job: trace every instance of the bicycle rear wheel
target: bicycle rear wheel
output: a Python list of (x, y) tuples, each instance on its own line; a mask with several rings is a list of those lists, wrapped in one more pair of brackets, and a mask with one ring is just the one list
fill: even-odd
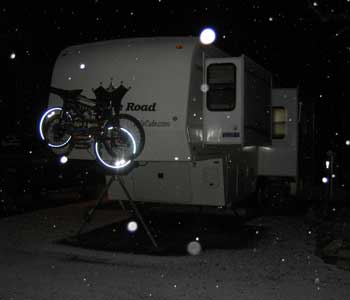
[(42, 116), (39, 123), (39, 128), (40, 138), (47, 143), (47, 144), (56, 154), (60, 154), (65, 153), (70, 150), (72, 137), (68, 130), (67, 131), (68, 124), (71, 119), (71, 117), (68, 112), (64, 113), (67, 115), (63, 116), (63, 109), (60, 107), (55, 107), (47, 110)]

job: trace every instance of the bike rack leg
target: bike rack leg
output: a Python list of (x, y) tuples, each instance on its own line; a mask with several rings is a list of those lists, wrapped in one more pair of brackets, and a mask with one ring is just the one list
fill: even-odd
[(121, 176), (117, 176), (117, 180), (122, 188), (130, 203), (138, 218), (142, 224), (147, 234), (155, 248), (158, 248), (158, 246), (146, 223), (145, 223), (143, 218), (137, 207), (127, 189), (125, 186), (124, 180), (123, 180)]
[(118, 200), (119, 204), (123, 210), (123, 211), (127, 211), (125, 206), (121, 200), (119, 198)]
[(108, 182), (104, 187), (100, 194), (99, 195), (96, 205), (87, 212), (84, 217), (84, 221), (77, 233), (77, 236), (79, 236), (82, 232), (85, 227), (91, 220), (97, 208), (101, 203), (103, 201), (103, 197), (108, 190), (111, 185), (115, 180), (115, 176), (111, 176), (111, 177)]

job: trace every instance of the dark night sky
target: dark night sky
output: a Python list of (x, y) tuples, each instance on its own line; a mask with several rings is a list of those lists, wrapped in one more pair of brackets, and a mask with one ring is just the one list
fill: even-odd
[[(66, 46), (100, 40), (130, 37), (151, 36), (197, 36), (203, 27), (210, 26), (216, 29), (218, 37), (216, 44), (234, 56), (242, 54), (246, 54), (271, 71), (283, 87), (299, 87), (301, 101), (305, 103), (316, 102), (317, 115), (325, 149), (332, 147), (331, 143), (343, 143), (349, 136), (349, 123), (346, 118), (350, 110), (346, 106), (350, 93), (347, 81), (350, 59), (350, 0), (326, 1), (262, 1), (257, 0), (227, 1), (178, 1), (160, 0), (134, 1), (95, 1), (48, 2), (44, 5), (29, 6), (26, 2), (14, 1), (9, 5), (2, 1), (0, 7), (0, 61), (3, 73), (2, 87), (0, 91), (0, 101), (2, 125), (2, 136), (13, 132), (32, 141), (36, 139), (36, 123), (40, 113), (46, 105), (52, 67), (57, 54)], [(337, 141), (333, 142), (337, 131)]]

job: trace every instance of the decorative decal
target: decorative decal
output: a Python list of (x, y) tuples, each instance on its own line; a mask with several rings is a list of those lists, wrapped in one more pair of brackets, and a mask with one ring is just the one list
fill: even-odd
[(123, 82), (121, 82), (118, 88), (115, 88), (111, 82), (109, 86), (106, 90), (101, 84), (97, 89), (93, 89), (93, 91), (96, 97), (96, 104), (105, 107), (111, 102), (112, 105), (116, 113), (120, 113), (120, 111), (122, 108), (121, 102), (126, 93), (131, 89), (131, 87), (127, 88), (123, 85)]

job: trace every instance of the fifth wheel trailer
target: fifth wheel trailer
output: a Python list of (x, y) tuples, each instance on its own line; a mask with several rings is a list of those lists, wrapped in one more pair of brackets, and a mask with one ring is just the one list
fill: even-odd
[[(130, 114), (140, 120), (144, 128), (146, 137), (145, 147), (137, 160), (138, 166), (125, 176), (126, 185), (135, 201), (193, 205), (230, 207), (256, 192), (260, 177), (285, 176), (296, 182), (297, 174), (296, 161), (297, 145), (297, 106), (296, 89), (272, 89), (272, 76), (269, 72), (246, 56), (233, 57), (211, 45), (203, 45), (195, 37), (160, 37), (154, 38), (121, 39), (74, 46), (63, 50), (57, 58), (52, 75), (51, 86), (67, 90), (83, 90), (82, 95), (92, 99), (93, 89), (101, 85), (105, 88), (122, 84), (130, 88), (122, 100), (122, 112)], [(75, 149), (69, 155), (70, 159), (93, 159), (90, 149)], [(112, 199), (126, 199), (118, 184), (112, 184), (108, 192)], [(49, 107), (62, 106), (62, 98), (50, 93)], [(287, 165), (279, 161), (285, 154), (291, 157)]]

